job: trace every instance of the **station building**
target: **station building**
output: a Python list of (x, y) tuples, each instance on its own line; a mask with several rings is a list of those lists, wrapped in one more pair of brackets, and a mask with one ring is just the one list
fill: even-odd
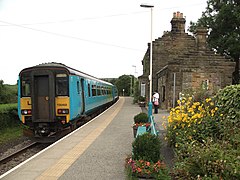
[[(179, 12), (173, 13), (173, 17), (171, 21), (171, 31), (164, 32), (163, 36), (156, 39), (152, 42), (153, 51), (152, 58), (152, 64), (153, 68), (152, 70), (153, 78), (152, 76), (153, 91), (157, 90), (160, 94), (160, 108), (167, 109), (173, 107), (179, 97), (179, 93), (183, 93), (187, 90), (197, 90), (198, 88), (205, 87), (208, 91), (211, 94), (224, 87), (232, 84), (232, 74), (235, 69), (235, 62), (230, 58), (219, 55), (208, 47), (206, 42), (208, 30), (202, 27), (197, 28), (195, 35), (190, 35), (185, 32), (185, 23), (186, 21), (182, 13)], [(147, 101), (149, 100), (149, 84), (150, 50), (150, 43), (142, 61), (143, 69), (143, 74), (139, 78), (141, 89), (141, 95), (146, 97)]]

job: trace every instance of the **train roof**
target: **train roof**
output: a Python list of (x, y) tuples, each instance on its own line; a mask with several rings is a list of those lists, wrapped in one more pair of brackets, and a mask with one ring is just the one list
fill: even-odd
[(65, 65), (65, 64), (55, 62), (51, 62), (49, 63), (43, 63), (38, 65), (23, 69), (20, 73), (21, 74), (22, 72), (34, 69), (43, 68), (61, 68), (67, 70), (69, 74), (74, 75), (76, 75), (84, 77), (89, 79), (96, 80), (103, 83), (110, 85), (112, 85), (112, 84), (106, 81), (100, 79), (88, 74), (83, 72), (70, 67)]

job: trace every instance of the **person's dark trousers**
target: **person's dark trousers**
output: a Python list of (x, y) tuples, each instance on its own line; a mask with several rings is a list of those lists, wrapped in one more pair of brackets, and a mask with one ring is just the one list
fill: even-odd
[(158, 106), (154, 105), (154, 113), (157, 114), (158, 112)]

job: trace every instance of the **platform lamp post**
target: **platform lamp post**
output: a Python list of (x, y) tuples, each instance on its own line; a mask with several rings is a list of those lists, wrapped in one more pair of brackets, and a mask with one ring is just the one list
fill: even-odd
[(150, 35), (150, 68), (149, 83), (150, 81), (149, 86), (150, 86), (149, 89), (149, 97), (148, 112), (149, 117), (152, 116), (152, 38), (153, 34), (152, 36), (153, 32), (152, 34), (153, 28), (152, 29), (153, 25), (153, 10), (154, 6), (152, 5), (145, 4), (141, 4), (140, 7), (146, 8), (150, 8), (151, 10), (151, 26), (150, 30), (151, 28)]
[(132, 87), (133, 91), (133, 95), (134, 97), (135, 89), (134, 91), (135, 85), (134, 87), (135, 82), (134, 78), (135, 80), (136, 67), (136, 65), (132, 65), (133, 68), (135, 68), (134, 71), (135, 69), (133, 77), (133, 84), (132, 82), (133, 86), (132, 84), (133, 89)]

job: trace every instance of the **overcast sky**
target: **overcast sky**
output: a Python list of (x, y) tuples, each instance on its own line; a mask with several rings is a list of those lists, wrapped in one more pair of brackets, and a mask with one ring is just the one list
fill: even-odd
[(153, 39), (163, 36), (163, 31), (171, 31), (171, 26), (170, 22), (174, 12), (180, 11), (186, 18), (186, 30), (190, 21), (197, 21), (206, 7), (207, 0), (120, 0), (18, 0), (0, 0), (0, 78), (7, 84), (16, 84), (19, 72), (24, 68), (47, 62), (59, 62), (87, 73), (100, 78), (109, 77), (118, 77), (124, 74), (132, 74), (136, 76), (142, 75), (142, 67), (141, 62), (147, 48), (147, 44), (150, 40), (150, 9), (140, 7), (140, 4), (148, 3), (154, 5), (153, 16)]

